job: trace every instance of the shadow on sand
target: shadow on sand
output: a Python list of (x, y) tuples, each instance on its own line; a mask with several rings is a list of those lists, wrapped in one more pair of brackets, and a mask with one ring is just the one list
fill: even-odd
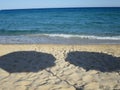
[(48, 67), (51, 67), (55, 65), (54, 60), (55, 62), (55, 58), (50, 54), (38, 52), (32, 51), (20, 51), (16, 52), (10, 53), (6, 55), (0, 57), (0, 68), (4, 69), (5, 70), (10, 73), (23, 72), (39, 72), (37, 71), (42, 70)]
[(83, 52), (85, 51), (80, 52), (76, 51), (77, 52), (72, 52), (68, 53), (67, 57), (68, 58), (64, 59), (70, 63), (83, 68), (87, 71), (90, 70), (97, 70), (103, 72), (108, 72), (119, 71), (120, 69), (120, 57), (114, 57), (114, 56), (103, 53), (91, 52)]

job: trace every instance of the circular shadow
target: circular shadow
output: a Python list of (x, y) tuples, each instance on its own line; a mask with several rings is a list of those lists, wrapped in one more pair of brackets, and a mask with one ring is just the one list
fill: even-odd
[(114, 56), (103, 53), (91, 52), (87, 52), (83, 51), (79, 52), (81, 51), (74, 51), (76, 52), (72, 52), (68, 53), (67, 58), (65, 60), (72, 64), (75, 64), (73, 65), (78, 66), (84, 68), (86, 71), (91, 70), (97, 70), (102, 72), (106, 72), (119, 71), (120, 69), (120, 57), (114, 57)]
[(13, 52), (6, 55), (0, 57), (0, 68), (4, 69), (5, 70), (10, 73), (21, 72), (37, 72), (46, 68), (54, 66), (56, 64), (54, 63), (55, 59), (54, 56), (50, 54), (44, 53), (33, 51), (19, 51), (17, 52)]

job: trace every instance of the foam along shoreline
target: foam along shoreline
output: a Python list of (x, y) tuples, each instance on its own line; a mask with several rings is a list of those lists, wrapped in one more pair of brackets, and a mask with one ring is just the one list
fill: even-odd
[(9, 45), (5, 44), (6, 45), (0, 45), (0, 85), (1, 89), (20, 90), (32, 89), (33, 90), (35, 89), (40, 90), (56, 90), (54, 89), (61, 90), (106, 90), (106, 88), (109, 90), (120, 89), (120, 82), (119, 84), (120, 76), (120, 45), (58, 45), (40, 44), (36, 44), (28, 45), (24, 44), (20, 45), (14, 44)]
[(22, 37), (27, 36), (40, 37), (54, 37), (67, 38), (74, 38), (87, 39), (93, 39), (97, 40), (95, 39), (100, 40), (120, 40), (120, 36), (119, 35), (117, 36), (118, 35), (112, 36), (104, 36), (90, 35), (84, 35), (70, 34), (43, 34), (45, 33), (41, 34), (29, 34), (25, 33), (27, 34), (20, 34), (16, 35), (18, 34), (14, 35), (15, 34), (11, 35), (0, 35), (3, 36), (7, 36), (5, 37), (10, 36), (24, 36)]
[(87, 39), (91, 39), (104, 40), (120, 40), (120, 36), (102, 36), (88, 35), (79, 35), (65, 34), (37, 34), (33, 35), (28, 35), (31, 36), (43, 36), (56, 37), (70, 38), (76, 38)]
[[(68, 35), (60, 34), (56, 35), (58, 34), (37, 34), (33, 35), (34, 34), (30, 35), (24, 35), (8, 36), (0, 36), (0, 44), (120, 44), (120, 40), (119, 36), (113, 37), (98, 37), (98, 38), (94, 36), (89, 36), (91, 37), (85, 36), (77, 36), (79, 37), (72, 35)], [(111, 38), (113, 39), (110, 39)]]

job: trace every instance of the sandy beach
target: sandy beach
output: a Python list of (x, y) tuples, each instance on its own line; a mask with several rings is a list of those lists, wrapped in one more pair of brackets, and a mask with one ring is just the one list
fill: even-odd
[(1, 44), (0, 47), (0, 90), (120, 90), (120, 45), (66, 45), (34, 44), (10, 44)]

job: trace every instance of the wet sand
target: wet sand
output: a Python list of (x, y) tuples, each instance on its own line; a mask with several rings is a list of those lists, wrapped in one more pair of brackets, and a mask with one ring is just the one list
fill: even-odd
[(11, 45), (6, 44), (2, 45), (1, 43), (0, 48), (0, 90), (120, 90), (120, 45), (68, 45), (38, 44), (23, 44), (19, 45), (17, 44)]

